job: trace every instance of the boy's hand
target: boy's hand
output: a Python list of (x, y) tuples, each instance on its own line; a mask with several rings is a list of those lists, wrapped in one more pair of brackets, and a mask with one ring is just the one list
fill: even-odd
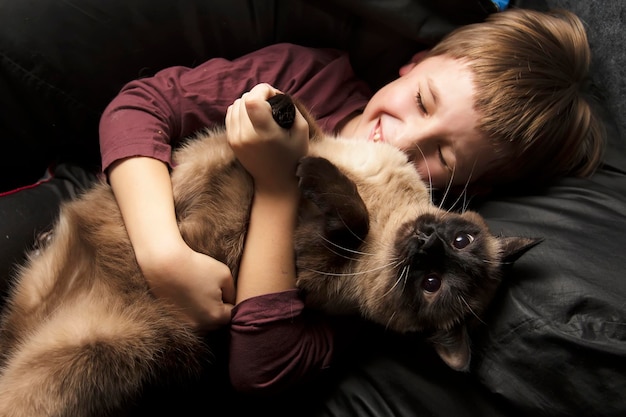
[(143, 271), (150, 284), (151, 291), (156, 297), (167, 301), (173, 308), (173, 312), (180, 314), (181, 319), (197, 330), (202, 332), (214, 330), (229, 323), (235, 298), (235, 291), (234, 280), (228, 267), (224, 264), (211, 257), (194, 251), (182, 243), (176, 248), (169, 247), (170, 251), (158, 255), (158, 259), (150, 267), (146, 266)]
[(309, 127), (303, 116), (296, 110), (295, 120), (292, 128), (288, 130), (280, 127), (272, 117), (271, 107), (267, 100), (280, 92), (267, 84), (260, 84), (237, 100), (229, 107), (226, 117), (226, 126), (229, 143), (239, 161), (255, 180), (255, 189), (281, 191), (298, 183), (295, 174), (298, 161), (308, 152), (309, 132)]

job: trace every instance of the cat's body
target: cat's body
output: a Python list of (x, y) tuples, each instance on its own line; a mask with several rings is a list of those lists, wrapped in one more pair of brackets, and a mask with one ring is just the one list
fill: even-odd
[[(300, 221), (295, 238), (299, 287), (304, 291), (308, 305), (334, 313), (356, 313), (399, 332), (425, 331), (431, 337), (442, 357), (453, 367), (463, 368), (470, 359), (463, 320), (483, 310), (500, 280), (502, 263), (512, 261), (535, 243), (532, 239), (493, 237), (478, 214), (467, 212), (461, 215), (447, 212), (431, 205), (429, 192), (403, 153), (388, 145), (318, 136), (311, 141), (310, 155), (301, 162), (298, 172), (303, 196)], [(164, 376), (184, 378), (198, 368), (206, 352), (202, 339), (182, 324), (163, 302), (152, 296), (138, 266), (117, 205), (109, 186), (103, 183), (76, 200), (64, 205), (58, 222), (45, 246), (31, 255), (28, 263), (20, 272), (0, 326), (0, 416), (32, 417), (44, 415), (67, 416), (89, 416), (113, 409), (137, 393), (146, 381)], [(192, 141), (176, 152), (172, 177), (178, 218), (182, 235), (191, 247), (227, 263), (235, 277), (244, 242), (253, 185), (247, 173), (235, 160), (222, 132), (216, 131), (201, 139)]]

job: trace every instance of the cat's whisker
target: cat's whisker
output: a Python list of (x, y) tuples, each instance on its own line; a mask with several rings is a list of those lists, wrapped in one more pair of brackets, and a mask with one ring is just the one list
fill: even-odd
[(433, 198), (434, 190), (432, 176), (429, 166), (427, 162), (426, 157), (422, 150), (418, 144), (414, 144), (415, 148), (418, 150), (422, 157), (424, 161), (428, 175), (429, 197), (431, 205), (434, 205), (434, 196)]
[[(456, 167), (454, 168), (439, 205), (439, 209), (443, 209), (445, 206), (447, 212), (453, 211), (456, 206), (460, 205), (460, 213), (465, 212), (471, 200), (467, 198), (468, 194), (469, 186), (472, 180), (476, 166), (478, 160), (474, 160), (470, 173), (463, 187), (460, 191), (451, 205), (446, 205), (445, 203), (452, 189), (454, 179), (456, 172)], [(461, 205), (459, 203), (462, 201)]]
[(400, 282), (404, 281), (403, 278), (404, 276), (408, 275), (408, 266), (405, 266), (392, 286), (384, 293), (380, 296), (380, 300), (384, 298), (396, 288)]
[(463, 202), (461, 205), (461, 212), (465, 212), (472, 198), (467, 198), (469, 186), (473, 177), (477, 162), (477, 159), (475, 159), (471, 170), (465, 183), (463, 188), (459, 194), (452, 207), (456, 206), (462, 198)]
[(392, 268), (392, 269), (397, 267), (400, 261), (393, 261), (384, 265), (366, 270), (354, 272), (337, 273), (333, 272), (327, 272), (306, 267), (302, 267), (302, 269), (311, 272), (321, 275), (344, 277), (356, 276), (363, 275), (384, 270), (387, 268)]
[(456, 171), (456, 165), (452, 170), (452, 172), (450, 176), (450, 178), (446, 186), (444, 193), (442, 197), (438, 208), (443, 211), (443, 206), (446, 199), (452, 187), (453, 182), (455, 173)]
[(333, 246), (347, 252), (355, 252), (350, 250), (339, 245), (331, 245), (331, 246), (325, 245), (325, 247), (328, 251), (337, 256), (350, 261), (357, 261), (359, 257), (355, 256), (356, 257), (347, 256), (346, 254), (334, 249)]
[(359, 241), (363, 242), (365, 241), (361, 238), (359, 234), (356, 233), (347, 225), (342, 216), (339, 216), (339, 218), (347, 231), (351, 232), (349, 233), (351, 234), (359, 240)]
[(386, 326), (385, 324), (385, 329), (387, 330), (389, 329), (394, 318), (395, 318), (396, 312), (394, 311), (387, 321)]
[(467, 308), (472, 315), (483, 324), (486, 324), (474, 311), (469, 304), (462, 295), (458, 295), (460, 296), (458, 297), (460, 300)]
[(351, 253), (356, 255), (363, 256), (373, 256), (376, 254), (356, 250), (344, 247), (330, 240), (321, 234), (317, 232), (317, 236), (321, 238), (324, 242), (329, 244), (331, 246), (326, 246), (326, 248), (335, 254), (351, 260), (356, 260), (356, 258), (349, 258), (342, 254), (331, 249), (333, 247), (341, 249), (342, 251)]
[(408, 279), (410, 270), (410, 266), (408, 264), (405, 268), (405, 269), (403, 272), (403, 292), (408, 282)]

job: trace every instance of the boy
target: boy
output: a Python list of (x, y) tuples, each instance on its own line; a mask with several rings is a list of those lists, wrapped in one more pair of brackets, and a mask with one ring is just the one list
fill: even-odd
[[(239, 389), (282, 386), (330, 363), (335, 347), (332, 329), (323, 323), (313, 326), (301, 319), (302, 303), (295, 292), (291, 236), (295, 220), (295, 176), (288, 170), (275, 173), (266, 166), (292, 167), (306, 148), (302, 131), (295, 127), (291, 133), (301, 139), (289, 158), (276, 161), (273, 152), (265, 152), (261, 139), (273, 139), (283, 144), (285, 137), (269, 122), (265, 100), (279, 89), (303, 100), (327, 131), (361, 139), (388, 141), (407, 153), (422, 176), (436, 188), (471, 184), (479, 188), (519, 181), (540, 181), (563, 175), (589, 175), (599, 163), (603, 150), (602, 129), (584, 89), (589, 63), (589, 49), (582, 23), (569, 12), (542, 13), (525, 10), (511, 10), (493, 15), (484, 23), (463, 27), (400, 70), (400, 77), (372, 95), (353, 75), (346, 57), (334, 51), (305, 49), (291, 45), (275, 45), (233, 61), (212, 60), (193, 69), (172, 67), (151, 78), (129, 83), (105, 111), (101, 121), (101, 147), (104, 167), (119, 203), (139, 263), (155, 295), (169, 299), (175, 305), (184, 308), (184, 318), (201, 330), (215, 329), (232, 319), (231, 376)], [(176, 225), (168, 167), (172, 143), (203, 126), (222, 122), (225, 113), (232, 147), (258, 183), (236, 296), (230, 272), (224, 265), (207, 256), (193, 252), (183, 242)]]

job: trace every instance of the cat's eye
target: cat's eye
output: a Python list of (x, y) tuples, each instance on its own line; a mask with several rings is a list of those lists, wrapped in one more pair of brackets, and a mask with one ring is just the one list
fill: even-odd
[(424, 291), (431, 293), (437, 292), (440, 289), (441, 285), (441, 279), (435, 274), (429, 274), (424, 277), (421, 283), (421, 286)]
[(463, 233), (456, 236), (452, 244), (457, 249), (464, 249), (474, 241), (474, 237), (470, 234), (466, 233)]

